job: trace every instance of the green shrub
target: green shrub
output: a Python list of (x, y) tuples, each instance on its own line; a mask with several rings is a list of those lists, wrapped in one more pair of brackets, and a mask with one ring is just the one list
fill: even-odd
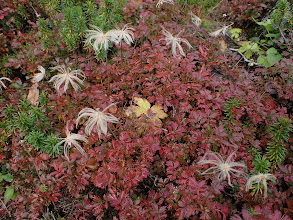
[(34, 106), (29, 103), (26, 99), (21, 100), (18, 104), (16, 108), (11, 104), (7, 105), (4, 109), (3, 113), (4, 117), (0, 123), (1, 130), (1, 142), (6, 142), (9, 136), (20, 133), (24, 135), (24, 139), (25, 143), (35, 148), (35, 150), (46, 153), (50, 155), (56, 155), (61, 153), (61, 147), (54, 149), (54, 146), (58, 143), (57, 136), (53, 133), (53, 129), (47, 116), (47, 114), (50, 110), (46, 105), (46, 99), (43, 97), (47, 94), (42, 94), (43, 98), (41, 97), (39, 106)]

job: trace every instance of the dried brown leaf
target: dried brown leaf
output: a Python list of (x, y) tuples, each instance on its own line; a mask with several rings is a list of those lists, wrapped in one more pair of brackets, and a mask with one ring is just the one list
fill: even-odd
[(225, 41), (222, 39), (218, 39), (218, 41), (220, 45), (220, 50), (223, 52), (225, 52), (226, 48), (227, 50), (227, 45)]
[(33, 105), (38, 105), (39, 94), (38, 83), (35, 83), (30, 87), (29, 92), (27, 98), (29, 102)]

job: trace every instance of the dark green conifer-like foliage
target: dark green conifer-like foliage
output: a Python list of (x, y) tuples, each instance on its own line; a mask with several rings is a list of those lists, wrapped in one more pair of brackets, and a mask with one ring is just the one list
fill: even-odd
[(101, 0), (97, 14), (97, 16), (93, 16), (93, 21), (94, 22), (90, 23), (100, 27), (103, 31), (107, 31), (115, 27), (116, 24), (121, 22), (123, 21), (123, 17), (122, 15), (123, 11), (122, 9), (125, 5), (126, 1), (124, 0)]
[(268, 143), (266, 151), (266, 156), (262, 154), (260, 150), (255, 148), (252, 148), (249, 152), (252, 156), (252, 161), (254, 165), (254, 169), (256, 170), (256, 173), (269, 173), (271, 170), (273, 165), (277, 166), (283, 162), (286, 156), (287, 151), (285, 147), (289, 140), (290, 134), (292, 130), (291, 120), (284, 117), (279, 117), (278, 121), (273, 124), (269, 129), (269, 131), (272, 137), (272, 140)]
[[(78, 48), (82, 38), (88, 28), (88, 25), (91, 24), (98, 26), (103, 30), (106, 31), (114, 27), (114, 25), (118, 23), (123, 21), (122, 13), (122, 9), (125, 4), (125, 0), (116, 1), (112, 0), (102, 0), (98, 6), (93, 0), (81, 1), (77, 0), (73, 1), (69, 1), (65, 0), (57, 1), (42, 0), (41, 3), (47, 12), (51, 17), (47, 19), (41, 18), (39, 20), (39, 28), (42, 38), (43, 46), (48, 49), (53, 42), (50, 43), (53, 28), (57, 28), (61, 37), (62, 41), (67, 45), (68, 49), (72, 50)], [(55, 19), (57, 15), (59, 17), (59, 21)]]
[(61, 147), (54, 149), (54, 146), (58, 143), (57, 136), (53, 132), (51, 125), (47, 116), (50, 110), (51, 109), (47, 106), (46, 93), (42, 93), (40, 98), (40, 102), (38, 106), (34, 106), (29, 103), (26, 99), (20, 100), (16, 108), (11, 104), (7, 105), (4, 109), (3, 113), (4, 117), (0, 123), (1, 133), (1, 142), (5, 143), (10, 135), (19, 135), (24, 136), (25, 143), (33, 147), (38, 151), (46, 153), (50, 155), (56, 155), (61, 153)]
[(284, 159), (287, 151), (285, 147), (284, 147), (289, 140), (289, 133), (293, 131), (292, 130), (291, 120), (283, 117), (280, 117), (278, 121), (273, 124), (270, 129), (271, 134), (272, 136), (272, 140), (268, 143), (267, 152), (268, 157), (273, 164), (275, 165), (279, 165)]
[(266, 156), (262, 156), (260, 152), (259, 152), (254, 156), (252, 161), (254, 165), (254, 169), (256, 170), (256, 173), (269, 173), (271, 169), (271, 163), (267, 158)]

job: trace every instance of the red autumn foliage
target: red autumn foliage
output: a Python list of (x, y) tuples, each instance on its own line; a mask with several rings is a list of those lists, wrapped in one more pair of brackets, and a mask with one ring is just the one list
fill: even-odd
[[(273, 173), (279, 180), (278, 184), (270, 187), (268, 199), (264, 200), (245, 191), (246, 177), (231, 177), (231, 182), (235, 183), (232, 189), (226, 181), (219, 182), (211, 175), (201, 176), (202, 167), (196, 164), (207, 151), (216, 151), (225, 157), (236, 151), (237, 160), (242, 160), (250, 171), (254, 169), (248, 151), (253, 147), (264, 150), (272, 137), (266, 133), (266, 128), (278, 120), (280, 116), (292, 118), (292, 81), (287, 80), (292, 74), (292, 55), (275, 66), (265, 70), (269, 77), (263, 74), (264, 69), (249, 69), (245, 63), (237, 63), (235, 56), (221, 51), (216, 40), (208, 36), (201, 26), (203, 37), (197, 37), (195, 33), (199, 30), (188, 20), (189, 16), (177, 5), (166, 5), (158, 11), (155, 1), (147, 0), (140, 4), (129, 3), (124, 10), (126, 23), (132, 21), (135, 29), (135, 43), (130, 46), (124, 43), (112, 46), (123, 53), (110, 52), (107, 62), (97, 61), (94, 52), (78, 49), (64, 53), (65, 47), (60, 41), (60, 36), (56, 35), (56, 47), (46, 50), (42, 49), (41, 40), (35, 37), (38, 32), (36, 27), (30, 27), (30, 31), (18, 30), (10, 30), (0, 37), (1, 45), (0, 52), (10, 50), (17, 51), (17, 56), (8, 59), (3, 67), (13, 68), (12, 85), (2, 92), (0, 101), (1, 115), (4, 119), (4, 107), (10, 103), (17, 109), (17, 103), (27, 94), (31, 84), (27, 77), (31, 77), (39, 64), (47, 68), (70, 62), (72, 67), (83, 70), (87, 78), (81, 91), (76, 92), (72, 90), (65, 94), (59, 96), (47, 79), (39, 84), (40, 92), (46, 92), (47, 108), (42, 110), (48, 118), (49, 124), (44, 130), (54, 127), (53, 133), (64, 135), (66, 124), (70, 120), (68, 128), (72, 132), (85, 135), (84, 126), (85, 121), (76, 127), (75, 123), (79, 112), (86, 107), (103, 109), (116, 101), (117, 105), (107, 111), (119, 118), (120, 123), (108, 125), (108, 134), (100, 137), (96, 133), (88, 137), (89, 143), (83, 145), (84, 155), (72, 147), (69, 162), (63, 155), (53, 156), (40, 152), (25, 142), (25, 131), (14, 130), (7, 134), (7, 142), (1, 142), (0, 153), (1, 172), (8, 171), (13, 177), (13, 183), (1, 182), (1, 190), (12, 185), (18, 193), (17, 198), (0, 207), (0, 213), (7, 219), (35, 219), (42, 218), (50, 212), (66, 219), (249, 219), (289, 219), (293, 218), (292, 207), (292, 185), (293, 181), (292, 154), (292, 137), (286, 147), (288, 153), (284, 163), (272, 169)], [(147, 122), (147, 117), (129, 118), (125, 116), (125, 111), (135, 96), (146, 99), (153, 105), (162, 105), (168, 117), (162, 120), (162, 127), (150, 126), (145, 127), (141, 125)], [(230, 2), (224, 1), (229, 5), (232, 21), (244, 22), (256, 13), (261, 14), (266, 7), (263, 1)], [(162, 41), (162, 26), (174, 33), (184, 30), (182, 34), (194, 48), (189, 51), (183, 46), (187, 56), (179, 59), (173, 57), (169, 46)], [(239, 100), (240, 106), (231, 110), (231, 117), (236, 120), (229, 124), (225, 119), (225, 103), (232, 99)], [(0, 20), (10, 15), (18, 9), (8, 1), (0, 11)], [(18, 1), (25, 6), (27, 1)], [(42, 185), (46, 185), (46, 190), (41, 190)], [(248, 6), (247, 2), (251, 2), (252, 7)], [(4, 190), (0, 195), (4, 197)]]

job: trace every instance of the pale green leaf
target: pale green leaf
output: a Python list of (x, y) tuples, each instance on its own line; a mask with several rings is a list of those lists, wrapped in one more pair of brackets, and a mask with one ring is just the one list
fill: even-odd
[(261, 65), (264, 65), (265, 59), (263, 56), (259, 56), (257, 60), (257, 63)]
[(251, 49), (253, 52), (257, 52), (260, 51), (260, 48), (257, 43), (254, 43), (251, 48)]
[(8, 187), (5, 192), (4, 197), (4, 201), (5, 205), (10, 199), (12, 199), (14, 192), (14, 188), (12, 187)]
[(251, 50), (247, 50), (244, 54), (244, 55), (248, 60), (252, 55), (252, 51)]
[(13, 176), (9, 174), (3, 176), (4, 180), (8, 182), (12, 182), (13, 180)]
[(278, 52), (275, 48), (271, 47), (273, 48), (268, 49), (266, 53), (268, 54), (266, 55), (273, 54), (277, 54)]

